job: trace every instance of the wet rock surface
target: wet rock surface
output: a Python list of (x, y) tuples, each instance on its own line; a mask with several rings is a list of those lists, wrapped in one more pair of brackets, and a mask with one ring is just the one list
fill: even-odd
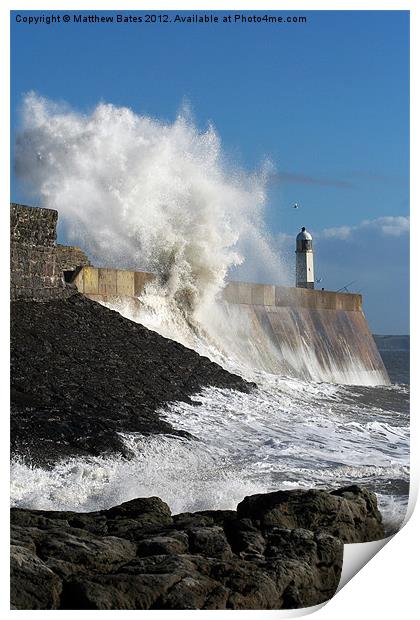
[[(378, 537), (383, 533), (380, 514), (376, 510), (375, 495), (357, 487), (349, 487), (330, 493), (312, 490), (299, 492), (299, 502), (294, 491), (246, 497), (236, 511), (206, 511), (172, 516), (168, 506), (158, 498), (139, 498), (107, 510), (89, 513), (60, 512), (11, 509), (12, 553), (11, 604), (16, 609), (284, 609), (317, 605), (333, 596), (341, 575), (343, 542), (336, 534), (341, 533), (353, 542), (364, 542), (369, 532)], [(285, 527), (282, 515), (290, 514), (293, 527)], [(324, 511), (327, 507), (331, 513), (329, 521)]]
[(238, 376), (229, 373), (208, 359), (181, 345), (165, 338), (76, 293), (67, 299), (44, 302), (14, 301), (11, 306), (11, 452), (35, 464), (46, 466), (68, 456), (100, 455), (111, 452), (126, 452), (118, 433), (125, 432), (187, 434), (176, 431), (157, 414), (157, 410), (170, 401), (187, 400), (207, 385), (244, 391), (253, 387)]

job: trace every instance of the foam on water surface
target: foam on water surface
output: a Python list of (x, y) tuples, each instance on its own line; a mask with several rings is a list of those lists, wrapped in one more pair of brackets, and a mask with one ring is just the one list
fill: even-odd
[(284, 488), (332, 488), (357, 483), (379, 492), (379, 499), (388, 527), (402, 521), (405, 512), (408, 481), (408, 425), (392, 425), (392, 412), (384, 411), (376, 421), (367, 421), (371, 415), (365, 408), (343, 405), (340, 394), (346, 388), (328, 385), (304, 384), (296, 380), (284, 380), (284, 391), (278, 388), (281, 381), (277, 377), (275, 389), (259, 388), (248, 395), (209, 387), (195, 398), (196, 404), (174, 403), (163, 415), (177, 428), (187, 430), (197, 438), (192, 440), (169, 436), (124, 436), (131, 453), (130, 459), (119, 457), (79, 459), (59, 464), (49, 471), (32, 468), (16, 461), (12, 467), (12, 500), (15, 505), (36, 508), (86, 511), (105, 508), (139, 496), (159, 495), (176, 512), (216, 508), (233, 509), (245, 495)]
[(86, 511), (109, 507), (136, 497), (156, 495), (168, 502), (174, 512), (212, 508), (234, 508), (245, 495), (282, 488), (331, 488), (359, 482), (378, 492), (381, 507), (390, 526), (403, 520), (408, 486), (408, 396), (405, 386), (378, 387), (384, 378), (372, 368), (367, 368), (347, 350), (347, 363), (337, 367), (327, 353), (321, 366), (304, 333), (296, 345), (283, 340), (277, 347), (260, 332), (260, 340), (249, 338), (250, 315), (241, 308), (219, 302), (227, 276), (287, 285), (291, 284), (291, 269), (272, 248), (264, 223), (266, 169), (250, 174), (235, 167), (223, 151), (221, 141), (213, 127), (200, 131), (185, 110), (171, 124), (103, 103), (87, 114), (80, 114), (31, 94), (25, 100), (23, 129), (16, 144), (16, 168), (19, 176), (47, 207), (58, 209), (66, 239), (84, 248), (95, 264), (156, 272), (157, 282), (147, 284), (138, 314), (122, 301), (111, 307), (127, 317), (206, 356), (227, 369), (257, 383), (257, 388), (248, 394), (208, 388), (194, 398), (195, 404), (173, 403), (162, 413), (174, 427), (186, 430), (196, 438), (192, 441), (171, 436), (124, 436), (132, 457), (69, 459), (48, 470), (31, 467), (16, 459), (12, 464), (12, 502), (15, 506)]

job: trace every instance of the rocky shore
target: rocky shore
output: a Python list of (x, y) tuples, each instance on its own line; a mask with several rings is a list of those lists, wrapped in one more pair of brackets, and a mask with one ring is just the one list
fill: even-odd
[(14, 609), (283, 609), (316, 605), (332, 597), (340, 580), (344, 543), (363, 542), (382, 538), (384, 533), (375, 495), (355, 485), (332, 492), (316, 490), (304, 491), (283, 491), (246, 497), (237, 507), (236, 511), (209, 511), (172, 515), (167, 505), (157, 497), (135, 499), (110, 509), (91, 513), (58, 512), (11, 509), (12, 551), (11, 603)]
[[(137, 498), (112, 508), (89, 513), (47, 511), (18, 508), (11, 509), (11, 605), (13, 609), (104, 609), (287, 609), (317, 605), (332, 597), (340, 581), (344, 544), (380, 540), (385, 534), (374, 494), (355, 485), (334, 491), (308, 490), (281, 491), (247, 497), (233, 510), (212, 510), (174, 515), (159, 497)], [(188, 401), (204, 387), (211, 386), (247, 392), (255, 387), (193, 351), (163, 337), (78, 294), (64, 282), (68, 274), (89, 261), (79, 249), (55, 245), (58, 212), (13, 204), (11, 210), (11, 417), (11, 453), (30, 464), (47, 468), (63, 459), (126, 452), (120, 433), (167, 434), (189, 435), (170, 426), (160, 413), (169, 402)]]
[(126, 452), (119, 433), (125, 432), (186, 434), (174, 429), (158, 415), (157, 410), (172, 401), (187, 400), (205, 385), (247, 391), (253, 387), (240, 377), (229, 373), (216, 364), (175, 342), (167, 339), (76, 293), (66, 299), (53, 300), (42, 303), (34, 301), (14, 301), (11, 306), (11, 453), (36, 465), (47, 466), (63, 458), (74, 456), (98, 455), (113, 452)]

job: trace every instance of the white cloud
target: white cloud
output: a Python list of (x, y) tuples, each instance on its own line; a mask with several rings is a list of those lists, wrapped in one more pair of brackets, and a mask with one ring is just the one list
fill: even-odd
[(278, 233), (277, 234), (277, 240), (279, 244), (290, 243), (292, 240), (294, 243), (296, 235), (287, 234), (287, 233), (280, 232)]
[(384, 216), (371, 220), (363, 220), (358, 226), (344, 226), (332, 228), (326, 228), (316, 235), (321, 239), (332, 239), (334, 238), (344, 240), (353, 238), (359, 234), (370, 231), (390, 236), (400, 236), (409, 233), (410, 219), (408, 216)]
[(321, 233), (322, 238), (330, 238), (347, 239), (351, 234), (353, 228), (349, 226), (343, 226), (341, 227), (336, 227), (324, 229)]
[(409, 233), (410, 219), (408, 216), (386, 216), (372, 220), (364, 220), (361, 225), (362, 226), (372, 228), (370, 227), (374, 227), (380, 230), (385, 235), (399, 236), (403, 234)]

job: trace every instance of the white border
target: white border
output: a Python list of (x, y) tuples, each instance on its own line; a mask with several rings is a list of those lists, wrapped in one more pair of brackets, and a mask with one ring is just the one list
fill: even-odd
[[(61, 2), (45, 0), (37, 5), (33, 1), (3, 0), (0, 6), (1, 73), (3, 84), (1, 102), (0, 128), (2, 137), (9, 135), (10, 49), (9, 10), (132, 10), (157, 9), (202, 10), (282, 10), (292, 13), (314, 10), (411, 10), (411, 110), (420, 110), (417, 85), (419, 72), (418, 12), (416, 0), (359, 0), (335, 2), (331, 0), (288, 0), (266, 0), (261, 7), (255, 0), (194, 2), (183, 0), (157, 3), (126, 0), (111, 2), (92, 0), (88, 2), (70, 0)], [(414, 617), (417, 606), (417, 585), (420, 520), (418, 506), (413, 517), (384, 550), (374, 559), (318, 613), (320, 619), (342, 619), (373, 616), (385, 620), (399, 615), (405, 618)], [(9, 275), (9, 236), (8, 232), (10, 191), (8, 170), (9, 154), (8, 141), (3, 138), (0, 144), (2, 210), (0, 250), (1, 254), (3, 303), (0, 307), (3, 350), (1, 375), (3, 400), (2, 414), (3, 472), (8, 471), (8, 337), (9, 333), (7, 299)], [(417, 411), (418, 391), (413, 381), (412, 385), (411, 456), (411, 486), (409, 514), (413, 511), (418, 492), (420, 470)], [(412, 203), (411, 222), (412, 230), (418, 230), (418, 170), (418, 119), (411, 113), (411, 187)], [(1, 479), (3, 508), (1, 512), (4, 550), (1, 557), (8, 559), (8, 478), (3, 475)], [(306, 610), (266, 612), (205, 612), (209, 614), (217, 613), (217, 617), (241, 613), (258, 618), (262, 615), (278, 615), (283, 618), (303, 616), (319, 607)], [(7, 561), (1, 564), (3, 593), (1, 604), (6, 613), (20, 614), (33, 612), (9, 611), (7, 598), (9, 571)], [(361, 559), (356, 546), (346, 546), (346, 567), (354, 569), (354, 562)], [(411, 316), (416, 317), (418, 279), (414, 273), (411, 284)], [(411, 351), (419, 351), (418, 329), (412, 320)], [(185, 618), (185, 611), (156, 612), (154, 617)], [(416, 376), (418, 368), (417, 354), (412, 354), (412, 376)], [(414, 238), (411, 249), (412, 272), (416, 268), (415, 243)], [(77, 611), (78, 615), (89, 615), (89, 611)], [(121, 613), (108, 611), (108, 617)], [(71, 615), (75, 612), (51, 612)], [(188, 615), (203, 613), (192, 611)]]

